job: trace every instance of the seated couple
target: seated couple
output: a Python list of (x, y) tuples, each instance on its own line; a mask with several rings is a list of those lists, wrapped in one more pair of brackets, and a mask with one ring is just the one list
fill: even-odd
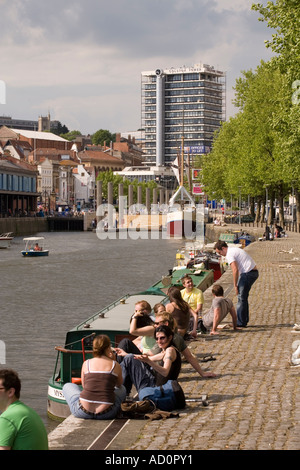
[[(173, 333), (167, 326), (162, 326), (155, 331), (155, 337), (162, 351), (156, 356), (136, 355), (128, 354), (121, 365), (114, 359), (115, 355), (107, 335), (99, 335), (94, 338), (93, 345), (93, 358), (87, 360), (83, 363), (81, 375), (82, 389), (76, 384), (68, 383), (63, 386), (63, 392), (72, 414), (78, 418), (89, 419), (113, 419), (118, 415), (122, 403), (130, 392), (133, 383), (138, 391), (145, 387), (151, 387), (165, 383), (171, 379), (177, 379), (181, 366), (181, 356), (172, 343)], [(163, 365), (158, 364), (159, 359)]]

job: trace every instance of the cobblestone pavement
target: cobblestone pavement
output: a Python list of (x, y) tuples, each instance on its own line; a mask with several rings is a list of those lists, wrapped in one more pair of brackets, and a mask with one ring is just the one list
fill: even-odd
[[(252, 288), (250, 295), (250, 322), (248, 328), (236, 332), (224, 328), (218, 336), (201, 335), (188, 345), (199, 360), (206, 354), (211, 353), (216, 360), (201, 364), (205, 370), (211, 370), (219, 375), (215, 379), (202, 379), (188, 363), (184, 363), (179, 379), (184, 389), (187, 399), (199, 399), (204, 394), (208, 395), (208, 406), (204, 407), (200, 401), (188, 402), (186, 409), (181, 412), (179, 418), (147, 422), (141, 429), (137, 440), (127, 450), (269, 450), (300, 450), (300, 398), (299, 385), (300, 367), (292, 367), (289, 363), (293, 341), (300, 340), (300, 333), (295, 333), (293, 327), (295, 323), (300, 323), (299, 299), (300, 263), (300, 234), (290, 232), (289, 237), (272, 241), (256, 242), (245, 248), (255, 260), (259, 268), (259, 278)], [(237, 298), (231, 288), (232, 282), (231, 270), (229, 268), (221, 279), (223, 284), (236, 305)], [(212, 296), (210, 289), (205, 292), (205, 311), (210, 305)]]

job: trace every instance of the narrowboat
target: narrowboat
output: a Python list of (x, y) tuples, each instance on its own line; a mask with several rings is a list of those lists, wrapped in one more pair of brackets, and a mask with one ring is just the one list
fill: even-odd
[(219, 240), (225, 241), (227, 244), (231, 244), (240, 245), (240, 247), (244, 248), (244, 247), (249, 245), (251, 242), (255, 241), (255, 237), (243, 231), (234, 231), (231, 233), (224, 233), (220, 235)]
[(159, 289), (165, 293), (167, 293), (169, 286), (175, 286), (182, 290), (183, 287), (182, 282), (182, 278), (187, 274), (192, 278), (194, 286), (199, 289), (203, 292), (214, 283), (214, 274), (213, 270), (198, 269), (200, 267), (196, 267), (188, 268), (183, 266), (174, 269), (170, 272), (168, 276), (163, 276), (162, 279), (152, 286), (156, 289)]
[(81, 368), (84, 361), (92, 356), (92, 342), (95, 335), (100, 334), (106, 334), (110, 339), (113, 347), (117, 346), (123, 338), (135, 339), (129, 333), (130, 318), (134, 312), (135, 304), (142, 300), (146, 300), (152, 307), (158, 302), (164, 303), (168, 302), (168, 296), (158, 288), (152, 286), (150, 289), (133, 295), (129, 294), (117, 300), (108, 306), (96, 313), (86, 320), (67, 332), (64, 346), (56, 346), (57, 356), (53, 374), (48, 382), (47, 413), (50, 418), (58, 420), (63, 420), (71, 413), (63, 395), (63, 384), (70, 382), (81, 384)]
[[(206, 244), (186, 243), (185, 247), (180, 250), (176, 253), (176, 260), (177, 266), (173, 269), (181, 269), (186, 268), (191, 270), (198, 275), (200, 270), (203, 276), (207, 272), (207, 276), (202, 286), (201, 284), (201, 280), (197, 277), (194, 282), (199, 280), (199, 288), (203, 291), (215, 281), (216, 281), (221, 277), (225, 270), (225, 264), (224, 259), (215, 253), (214, 247), (214, 243)], [(207, 281), (209, 281), (209, 285), (207, 285)], [(213, 273), (209, 275), (208, 273)]]

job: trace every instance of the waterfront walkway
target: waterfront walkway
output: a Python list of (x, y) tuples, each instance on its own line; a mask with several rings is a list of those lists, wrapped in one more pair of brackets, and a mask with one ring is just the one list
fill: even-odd
[[(214, 371), (218, 376), (212, 379), (202, 379), (188, 363), (184, 362), (179, 379), (188, 400), (187, 406), (177, 418), (154, 421), (129, 420), (116, 438), (97, 448), (112, 450), (184, 451), (203, 450), (300, 450), (300, 392), (299, 387), (300, 367), (292, 367), (289, 363), (293, 342), (300, 339), (300, 334), (293, 331), (293, 326), (300, 323), (299, 291), (300, 273), (300, 234), (289, 232), (287, 238), (252, 243), (246, 249), (255, 260), (259, 269), (259, 278), (252, 288), (250, 296), (250, 322), (247, 328), (237, 332), (224, 328), (218, 336), (202, 335), (188, 345), (199, 360), (210, 353), (216, 360), (201, 363), (204, 369)], [(49, 435), (50, 449), (89, 449), (98, 447), (93, 442), (109, 423), (80, 420), (70, 416)], [(232, 276), (229, 268), (222, 277), (220, 282), (235, 305), (237, 299), (232, 288)], [(210, 287), (205, 293), (205, 310), (209, 308), (212, 298)], [(203, 406), (201, 400), (203, 394), (208, 394), (208, 406)]]

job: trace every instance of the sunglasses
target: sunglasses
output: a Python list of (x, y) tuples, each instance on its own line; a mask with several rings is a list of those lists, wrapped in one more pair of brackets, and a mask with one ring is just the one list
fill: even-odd
[(161, 341), (166, 339), (166, 336), (159, 336), (161, 337), (157, 337), (156, 340), (157, 341)]

